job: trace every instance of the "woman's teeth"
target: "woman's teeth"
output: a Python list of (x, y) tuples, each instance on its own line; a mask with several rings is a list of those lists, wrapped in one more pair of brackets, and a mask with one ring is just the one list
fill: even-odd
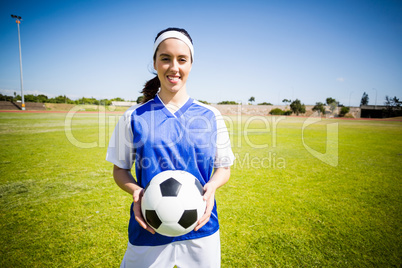
[(168, 79), (173, 82), (178, 82), (179, 81), (179, 77), (176, 77), (168, 76)]

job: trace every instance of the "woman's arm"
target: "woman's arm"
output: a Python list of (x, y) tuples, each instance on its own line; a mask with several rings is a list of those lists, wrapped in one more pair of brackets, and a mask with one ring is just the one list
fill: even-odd
[(131, 170), (127, 169), (123, 169), (115, 165), (114, 164), (113, 172), (113, 176), (116, 183), (120, 188), (128, 193), (133, 196), (134, 204), (133, 209), (136, 221), (145, 229), (154, 234), (155, 232), (145, 221), (142, 215), (141, 210), (141, 199), (143, 195), (143, 189), (139, 186), (138, 186), (131, 173)]
[(222, 186), (227, 183), (230, 177), (230, 167), (222, 167), (216, 169), (213, 175), (207, 184), (205, 184), (204, 189), (205, 193), (204, 194), (204, 200), (207, 202), (205, 214), (203, 215), (199, 221), (197, 226), (195, 227), (195, 231), (197, 231), (209, 221), (212, 210), (214, 206), (215, 198), (215, 194), (216, 190)]
[(142, 188), (137, 185), (137, 184), (131, 173), (131, 169), (123, 169), (115, 165), (114, 164), (113, 172), (113, 176), (116, 183), (120, 188), (131, 195), (133, 195), (135, 190)]

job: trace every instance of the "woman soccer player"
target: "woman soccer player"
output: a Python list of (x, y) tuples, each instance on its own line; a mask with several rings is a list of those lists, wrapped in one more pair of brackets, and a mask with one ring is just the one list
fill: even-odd
[[(154, 44), (153, 61), (157, 76), (146, 83), (143, 92), (144, 98), (143, 103), (129, 108), (120, 119), (114, 131), (109, 144), (106, 159), (114, 164), (113, 175), (116, 183), (119, 187), (133, 196), (128, 230), (129, 238), (128, 246), (120, 267), (193, 267), (220, 267), (220, 247), (219, 226), (215, 198), (215, 191), (230, 179), (230, 167), (233, 163), (234, 159), (226, 126), (220, 112), (191, 98), (187, 92), (186, 84), (194, 58), (194, 50), (191, 37), (184, 29), (168, 28), (157, 35)], [(144, 188), (154, 176), (165, 170), (184, 170), (194, 175), (204, 187), (204, 199), (207, 203), (206, 211), (192, 232), (177, 237), (167, 237), (156, 233), (145, 221), (141, 212), (141, 199)], [(135, 166), (135, 180), (130, 170), (133, 165)]]

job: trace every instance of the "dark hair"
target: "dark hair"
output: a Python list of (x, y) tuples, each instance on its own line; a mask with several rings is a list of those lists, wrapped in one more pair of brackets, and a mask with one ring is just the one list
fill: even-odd
[[(142, 103), (144, 103), (154, 98), (158, 91), (160, 86), (160, 82), (158, 76), (156, 75), (155, 77), (145, 83), (144, 87), (141, 92), (143, 95)], [(181, 28), (170, 27), (166, 29), (159, 32), (156, 37), (154, 41), (155, 42), (159, 36), (165, 32), (170, 31), (177, 31), (182, 33), (190, 39), (190, 40), (192, 44), (192, 40), (190, 36), (186, 30)], [(153, 56), (153, 57), (154, 62), (156, 59), (156, 50)]]

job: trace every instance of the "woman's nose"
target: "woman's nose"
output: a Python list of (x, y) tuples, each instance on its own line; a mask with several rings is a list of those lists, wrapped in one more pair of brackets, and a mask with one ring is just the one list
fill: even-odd
[(173, 60), (171, 66), (171, 70), (176, 71), (180, 70), (179, 69), (178, 66), (179, 66), (178, 62), (175, 60)]

